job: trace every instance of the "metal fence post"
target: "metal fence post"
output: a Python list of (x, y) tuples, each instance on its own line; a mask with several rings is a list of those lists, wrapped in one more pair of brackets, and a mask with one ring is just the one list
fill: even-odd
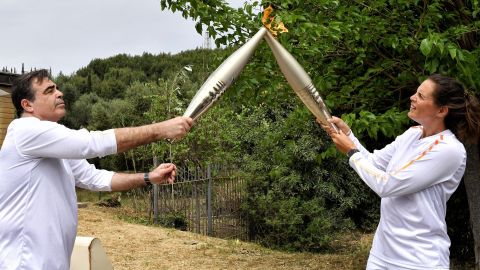
[(207, 189), (207, 217), (208, 215), (207, 224), (207, 234), (208, 236), (212, 236), (213, 232), (213, 228), (212, 209), (212, 183), (211, 170), (211, 166), (212, 165), (208, 164), (207, 171), (208, 184)]
[[(157, 184), (153, 184), (153, 199), (154, 217), (154, 224), (158, 224), (158, 198), (159, 188)], [(154, 156), (153, 159), (153, 164), (155, 168), (158, 166), (158, 160), (156, 156)]]
[(193, 195), (195, 204), (194, 213), (194, 220), (195, 228), (194, 232), (201, 234), (201, 222), (200, 215), (201, 217), (200, 208), (200, 202), (197, 190), (198, 189), (196, 181), (193, 181)]

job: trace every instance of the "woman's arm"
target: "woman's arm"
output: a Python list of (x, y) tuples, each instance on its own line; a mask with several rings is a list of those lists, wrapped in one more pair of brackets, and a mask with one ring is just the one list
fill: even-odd
[(381, 197), (400, 196), (414, 193), (429, 187), (449, 180), (453, 178), (460, 180), (465, 168), (466, 156), (465, 151), (461, 149), (461, 145), (457, 144), (450, 144), (445, 141), (437, 141), (432, 148), (428, 148), (418, 156), (403, 164), (391, 171), (387, 171), (379, 169), (366, 159), (362, 154), (358, 153), (354, 154), (350, 159), (350, 165), (368, 186)]
[(341, 152), (346, 154), (349, 151), (353, 149), (358, 149), (363, 156), (370, 162), (379, 169), (385, 170), (394, 153), (397, 146), (400, 140), (400, 136), (393, 142), (380, 150), (375, 150), (374, 153), (370, 153), (360, 142), (355, 136), (348, 125), (341, 119), (337, 117), (333, 116), (330, 122), (334, 123), (338, 127), (341, 132), (339, 134), (335, 132), (328, 126), (321, 125), (331, 137), (337, 148)]

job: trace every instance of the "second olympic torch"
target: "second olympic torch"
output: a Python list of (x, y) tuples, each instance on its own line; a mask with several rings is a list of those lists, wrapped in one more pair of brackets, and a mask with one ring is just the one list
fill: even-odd
[(268, 32), (267, 32), (264, 37), (272, 51), (282, 72), (290, 85), (306, 106), (324, 125), (330, 125), (338, 134), (339, 132), (337, 127), (332, 123), (326, 121), (331, 118), (330, 113), (323, 100), (314, 86), (310, 77), (292, 55)]
[(267, 29), (262, 27), (252, 38), (238, 49), (221, 64), (208, 78), (197, 92), (183, 115), (189, 117), (195, 120), (201, 115), (219, 98), (238, 76), (245, 66), (259, 43), (262, 41)]

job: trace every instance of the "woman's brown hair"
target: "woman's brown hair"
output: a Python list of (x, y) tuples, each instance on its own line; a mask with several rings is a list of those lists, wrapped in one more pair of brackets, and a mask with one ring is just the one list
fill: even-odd
[(477, 144), (480, 136), (480, 106), (478, 101), (474, 94), (468, 92), (462, 84), (456, 80), (452, 78), (437, 74), (433, 74), (427, 78), (434, 82), (436, 86), (433, 97), (436, 104), (440, 106), (445, 106), (450, 110), (445, 118), (445, 122), (446, 128), (450, 129), (461, 141)]

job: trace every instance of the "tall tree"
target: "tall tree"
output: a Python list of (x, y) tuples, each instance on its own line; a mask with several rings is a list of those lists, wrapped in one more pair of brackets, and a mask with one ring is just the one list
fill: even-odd
[(464, 176), (464, 180), (465, 186), (467, 193), (469, 205), (470, 219), (474, 240), (475, 264), (475, 268), (478, 269), (480, 268), (480, 264), (479, 260), (480, 254), (480, 200), (479, 202), (480, 194), (480, 160), (479, 156), (478, 145), (469, 145), (467, 148), (467, 167), (466, 172)]
[[(279, 37), (281, 42), (309, 72), (319, 90), (326, 98), (327, 103), (335, 114), (343, 116), (358, 134), (365, 132), (369, 136), (362, 138), (372, 146), (384, 145), (386, 137), (392, 137), (404, 128), (408, 121), (398, 113), (407, 108), (408, 98), (420, 82), (431, 73), (440, 73), (456, 77), (478, 95), (480, 90), (480, 48), (479, 43), (480, 21), (478, 17), (480, 9), (478, 1), (427, 1), (409, 0), (395, 1), (387, 0), (365, 1), (307, 1), (289, 0), (246, 3), (244, 8), (236, 10), (231, 8), (222, 0), (210, 1), (184, 0), (180, 1), (160, 0), (162, 8), (181, 12), (184, 17), (195, 19), (199, 33), (204, 27), (216, 41), (217, 45), (234, 43), (258, 29), (261, 20), (251, 12), (271, 4), (276, 10), (276, 18), (284, 22), (290, 32)], [(240, 80), (236, 87), (239, 92), (246, 95), (253, 92), (257, 102), (277, 103), (269, 94), (275, 98), (286, 96), (278, 93), (288, 89), (279, 86), (280, 78), (271, 72), (275, 65), (265, 48), (260, 47), (261, 57), (251, 60), (257, 64), (254, 68), (247, 66), (244, 73), (248, 80)], [(480, 246), (480, 198), (478, 188), (480, 179), (478, 150), (477, 145), (467, 146), (469, 157), (465, 179), (475, 241), (476, 268), (479, 268)]]

